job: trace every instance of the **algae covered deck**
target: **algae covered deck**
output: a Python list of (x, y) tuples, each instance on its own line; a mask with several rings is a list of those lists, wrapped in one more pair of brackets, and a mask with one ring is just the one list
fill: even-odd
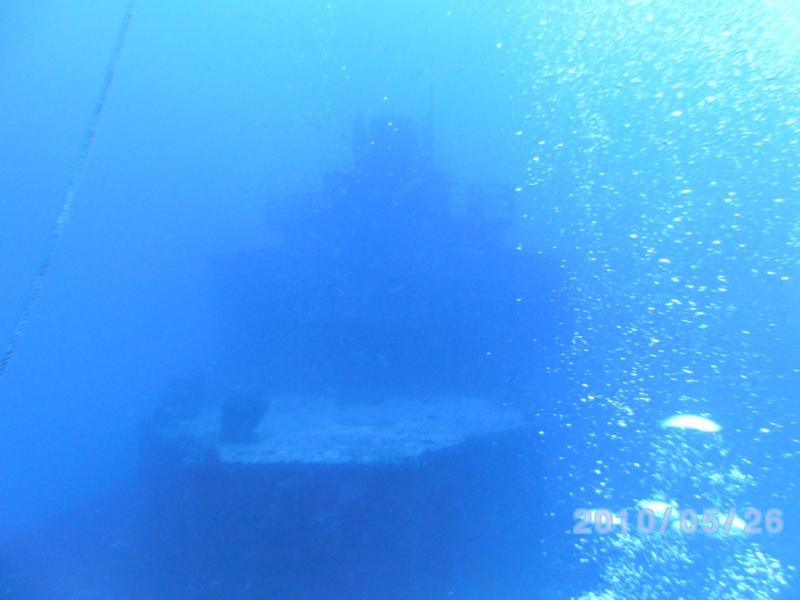
[(271, 397), (265, 413), (254, 428), (251, 439), (243, 443), (221, 443), (220, 438), (222, 406), (210, 406), (192, 419), (180, 423), (170, 434), (212, 452), (224, 463), (255, 464), (348, 464), (393, 463), (410, 461), (426, 453), (453, 447), (470, 440), (514, 430), (523, 426), (522, 412), (483, 398), (437, 396), (433, 397), (404, 397), (355, 402), (323, 397)]

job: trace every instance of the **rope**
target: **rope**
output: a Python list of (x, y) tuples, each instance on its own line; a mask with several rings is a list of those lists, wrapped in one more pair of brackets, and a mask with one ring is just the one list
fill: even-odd
[(71, 176), (67, 190), (53, 229), (49, 237), (47, 249), (45, 256), (39, 267), (7, 347), (0, 360), (0, 379), (5, 373), (8, 365), (18, 346), (27, 326), (33, 308), (70, 219), (74, 204), (95, 138), (99, 122), (103, 114), (116, 69), (131, 23), (136, 0), (130, 0), (126, 7), (109, 62), (90, 119), (80, 150), (76, 166)]

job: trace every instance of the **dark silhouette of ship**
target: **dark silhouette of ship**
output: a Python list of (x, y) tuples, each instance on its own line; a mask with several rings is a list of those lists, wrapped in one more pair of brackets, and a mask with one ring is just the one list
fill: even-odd
[[(512, 238), (513, 192), (501, 186), (466, 187), (452, 183), (408, 120), (379, 117), (354, 129), (353, 169), (326, 175), (318, 186), (270, 204), (262, 246), (221, 257), (215, 264), (214, 287), (221, 327), (217, 370), (204, 378), (178, 380), (166, 390), (161, 407), (142, 425), (141, 461), (146, 489), (136, 539), (150, 586), (183, 597), (253, 600), (263, 598), (438, 598), (474, 596), (476, 582), (468, 578), (477, 565), (514, 563), (514, 569), (531, 567), (541, 555), (538, 527), (520, 528), (519, 515), (541, 515), (530, 426), (523, 409), (535, 403), (558, 314), (554, 295), (559, 286), (559, 269), (517, 250)], [(504, 574), (491, 575), (492, 590)]]

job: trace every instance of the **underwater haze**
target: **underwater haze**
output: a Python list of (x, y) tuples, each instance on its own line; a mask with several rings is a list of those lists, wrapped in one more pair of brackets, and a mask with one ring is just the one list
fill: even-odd
[(9, 0), (0, 5), (0, 576), (0, 600), (533, 599), (761, 599), (798, 597), (800, 486), (800, 5), (792, 0), (543, 0), (203, 2)]

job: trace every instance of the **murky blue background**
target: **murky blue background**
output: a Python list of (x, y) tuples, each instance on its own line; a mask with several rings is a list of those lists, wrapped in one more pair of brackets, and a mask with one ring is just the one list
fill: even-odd
[[(5, 560), (37, 535), (47, 545), (47, 523), (128, 486), (136, 476), (137, 430), (170, 380), (187, 373), (223, 379), (225, 331), (209, 289), (214, 258), (263, 244), (264, 221), (276, 199), (315, 185), (322, 173), (351, 167), (351, 122), (360, 115), (397, 114), (434, 122), (436, 160), (456, 184), (496, 184), (515, 191), (515, 218), (505, 244), (548, 264), (560, 286), (545, 353), (531, 350), (540, 385), (528, 385), (513, 400), (530, 418), (530, 512), (519, 526), (552, 546), (532, 548), (525, 559), (542, 563), (493, 597), (531, 598), (603, 590), (634, 598), (602, 573), (624, 573), (613, 553), (574, 547), (572, 510), (581, 506), (629, 507), (665, 482), (655, 470), (673, 467), (710, 444), (726, 462), (700, 471), (720, 485), (717, 502), (784, 510), (786, 531), (701, 550), (690, 544), (625, 556), (647, 574), (679, 574), (675, 556), (689, 556), (714, 590), (758, 551), (780, 562), (781, 578), (759, 571), (750, 591), (721, 597), (794, 597), (800, 462), (800, 375), (797, 367), (800, 236), (800, 8), (790, 1), (745, 1), (727, 5), (705, 1), (477, 2), (160, 2), (138, 1), (68, 223), (22, 336), (0, 382), (0, 533)], [(48, 247), (127, 5), (121, 2), (5, 2), (0, 14), (0, 335), (10, 340)], [(707, 415), (723, 427), (713, 442), (688, 435), (664, 447), (659, 421), (681, 412)], [(664, 581), (654, 584), (652, 597), (671, 597)], [(22, 577), (9, 567), (9, 599)], [(725, 483), (739, 471), (748, 479), (741, 488)], [(65, 548), (81, 548), (82, 538), (66, 539)], [(91, 519), (76, 528), (91, 539)], [(549, 561), (575, 570), (544, 569)]]

